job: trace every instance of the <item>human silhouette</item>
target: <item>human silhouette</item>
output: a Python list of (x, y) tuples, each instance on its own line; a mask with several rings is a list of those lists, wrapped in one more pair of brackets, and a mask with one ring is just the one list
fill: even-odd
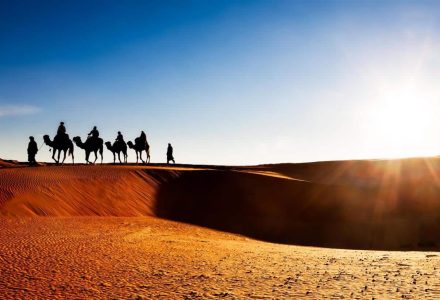
[(58, 135), (62, 136), (66, 134), (66, 129), (64, 125), (64, 122), (60, 122), (60, 124), (57, 131), (57, 135)]
[(64, 124), (64, 122), (60, 122), (59, 127), (58, 126), (56, 137), (55, 135), (54, 141), (59, 144), (61, 144), (66, 143), (69, 139), (69, 138), (66, 132), (66, 128)]
[(171, 163), (169, 162), (172, 161), (175, 165), (175, 161), (173, 155), (173, 148), (170, 143), (168, 143), (167, 154), (167, 164)]
[(147, 139), (146, 135), (144, 131), (141, 131), (141, 134), (139, 138), (141, 144), (145, 146), (145, 145), (147, 141)]
[(94, 126), (92, 130), (89, 132), (88, 136), (90, 136), (96, 139), (99, 137), (99, 131), (97, 130), (97, 126)]
[(37, 163), (35, 157), (38, 151), (38, 147), (36, 142), (35, 141), (33, 136), (30, 136), (29, 139), (30, 140), (28, 146), (27, 150), (28, 156), (28, 161), (30, 166), (38, 164)]
[(115, 141), (118, 142), (125, 143), (123, 136), (119, 130), (118, 133), (117, 137)]

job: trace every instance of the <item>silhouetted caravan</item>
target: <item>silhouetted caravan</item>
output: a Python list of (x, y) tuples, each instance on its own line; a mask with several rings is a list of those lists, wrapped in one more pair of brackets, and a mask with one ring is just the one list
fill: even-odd
[(38, 147), (36, 142), (35, 141), (33, 136), (30, 136), (29, 139), (30, 140), (27, 149), (29, 166), (36, 165), (37, 163), (35, 157), (38, 151)]
[[(44, 135), (43, 138), (45, 144), (53, 149), (52, 154), (53, 152), (52, 158), (58, 165), (60, 162), (60, 156), (62, 150), (64, 154), (63, 157), (61, 164), (63, 164), (66, 158), (66, 154), (67, 150), (69, 150), (68, 155), (72, 155), (72, 163), (74, 163), (74, 146), (72, 141), (66, 133), (64, 138), (59, 138), (55, 137), (53, 142), (50, 138), (49, 135)], [(58, 153), (57, 160), (54, 156)]]
[[(134, 149), (136, 153), (136, 162), (137, 164), (139, 159), (144, 163), (149, 163), (150, 161), (150, 153), (149, 151), (150, 147), (147, 141), (143, 142), (141, 138), (139, 137), (135, 139), (135, 143), (131, 142), (132, 141), (127, 142), (127, 144), (130, 149)], [(146, 153), (146, 160), (144, 161), (142, 157), (142, 152), (145, 151)]]
[(118, 158), (120, 163), (122, 163), (120, 156), (120, 154), (122, 151), (124, 163), (127, 163), (127, 144), (124, 142), (115, 141), (112, 146), (111, 142), (107, 141), (105, 144), (108, 150), (112, 152), (113, 154), (114, 160), (114, 164), (116, 161), (116, 153), (118, 154)]
[(91, 163), (93, 162), (89, 161), (89, 157), (91, 152), (94, 152), (95, 156), (95, 159), (93, 163), (95, 163), (98, 158), (97, 152), (99, 151), (101, 158), (101, 165), (103, 161), (103, 139), (101, 138), (88, 138), (85, 143), (82, 142), (81, 137), (77, 136), (73, 138), (73, 140), (78, 147), (85, 150), (86, 156), (86, 161), (87, 163)]
[(172, 161), (175, 165), (175, 161), (173, 155), (173, 148), (170, 143), (168, 143), (167, 152), (167, 164), (171, 163), (169, 162)]

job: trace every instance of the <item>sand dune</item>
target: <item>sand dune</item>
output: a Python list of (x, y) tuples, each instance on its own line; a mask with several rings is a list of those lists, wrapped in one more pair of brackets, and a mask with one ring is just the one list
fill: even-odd
[(0, 172), (0, 288), (1, 298), (186, 298), (293, 298), (306, 297), (405, 298), (438, 297), (440, 290), (435, 281), (439, 274), (437, 254), (426, 252), (385, 252), (302, 247), (296, 245), (393, 250), (439, 250), (440, 210), (439, 159), (432, 158), (388, 161), (356, 161), (235, 167), (216, 166), (108, 165), (45, 166), (28, 168), (14, 162), (5, 162)]
[(264, 240), (283, 243), (346, 248), (379, 249), (436, 249), (440, 244), (440, 237), (436, 234), (440, 229), (440, 187), (438, 178), (440, 164), (438, 158), (386, 161), (355, 161), (244, 167), (185, 166), (175, 167), (151, 166), (52, 166), (33, 168), (17, 168), (5, 169), (0, 172), (0, 216), (155, 216), (241, 234)]
[[(52, 167), (10, 169), (4, 170), (0, 173), (0, 214), (5, 216), (139, 216), (152, 215), (152, 207), (158, 183), (153, 176), (148, 176), (142, 169), (134, 168), (130, 169), (107, 166), (50, 166)], [(158, 176), (173, 176), (176, 171), (168, 171)]]
[(0, 168), (7, 168), (16, 167), (18, 166), (18, 162), (12, 161), (8, 161), (0, 159)]

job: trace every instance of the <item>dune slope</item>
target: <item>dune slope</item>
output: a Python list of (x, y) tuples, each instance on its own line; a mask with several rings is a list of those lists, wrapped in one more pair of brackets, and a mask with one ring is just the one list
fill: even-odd
[(158, 174), (156, 180), (154, 170), (148, 176), (142, 169), (134, 168), (128, 169), (109, 166), (66, 166), (62, 167), (52, 166), (51, 167), (10, 169), (0, 171), (0, 215), (7, 216), (139, 216), (152, 215), (155, 194), (160, 180), (166, 180), (167, 176), (176, 176), (177, 172), (169, 171)]
[(173, 168), (133, 166), (76, 166), (3, 169), (0, 173), (0, 216), (155, 216), (241, 234), (264, 240), (294, 244), (347, 248), (380, 249), (437, 249), (440, 245), (440, 188), (438, 178), (439, 162), (435, 158), (428, 160), (424, 159), (389, 161), (375, 161), (337, 162), (228, 168), (220, 167), (185, 167)]

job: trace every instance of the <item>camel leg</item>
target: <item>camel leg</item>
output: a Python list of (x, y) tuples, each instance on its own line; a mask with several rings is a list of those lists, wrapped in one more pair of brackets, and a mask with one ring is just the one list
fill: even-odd
[(53, 152), (52, 159), (57, 163), (58, 163), (55, 158), (56, 150), (57, 149), (53, 148)]
[(90, 152), (86, 151), (86, 163), (90, 163), (89, 158)]
[(95, 164), (98, 158), (98, 155), (96, 150), (95, 153), (94, 151), (95, 157), (94, 164)]
[(118, 157), (119, 163), (123, 163), (121, 161), (120, 155), (120, 152), (118, 152)]
[(58, 158), (57, 163), (58, 165), (60, 161), (61, 151), (60, 149), (58, 152)]
[(136, 154), (136, 165), (138, 162), (138, 152), (136, 151), (135, 150)]
[(142, 163), (146, 163), (145, 162), (142, 157), (142, 151), (140, 151), (140, 161), (141, 159)]
[(113, 152), (114, 162), (115, 165), (116, 157), (115, 152)]
[(66, 154), (67, 150), (66, 148), (63, 152), (63, 159), (61, 164), (64, 164), (66, 158)]
[(73, 145), (67, 149), (68, 153), (67, 156), (71, 155), (72, 157), (72, 164), (74, 164), (74, 150)]

